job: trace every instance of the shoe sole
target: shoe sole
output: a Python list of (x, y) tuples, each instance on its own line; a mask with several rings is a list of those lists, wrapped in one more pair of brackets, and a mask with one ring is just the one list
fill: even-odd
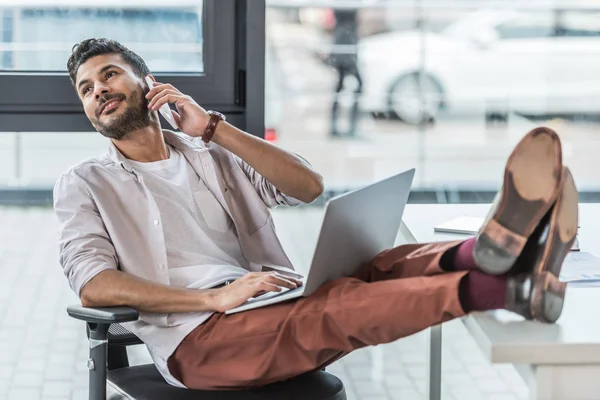
[(557, 198), (561, 183), (562, 165), (562, 150), (559, 136), (553, 131), (544, 127), (531, 130), (515, 148), (506, 165), (500, 203), (479, 233), (474, 249), (474, 260), (485, 273), (497, 275), (505, 273), (511, 269), (530, 236), (543, 217), (550, 209)]
[(562, 311), (567, 284), (559, 281), (560, 274), (564, 260), (569, 252), (576, 237), (578, 225), (578, 193), (572, 175), (569, 170), (565, 167), (563, 188), (553, 210), (549, 224), (547, 242), (540, 263), (532, 273), (531, 306), (531, 314), (537, 321), (552, 323), (557, 321)]

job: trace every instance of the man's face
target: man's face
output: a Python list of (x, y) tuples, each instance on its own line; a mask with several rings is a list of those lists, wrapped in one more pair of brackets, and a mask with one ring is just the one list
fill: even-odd
[(109, 138), (119, 140), (130, 132), (147, 127), (150, 123), (150, 115), (152, 111), (147, 108), (148, 102), (145, 96), (148, 90), (144, 81), (136, 75), (128, 64), (124, 62), (119, 54), (109, 54), (92, 57), (80, 66), (77, 72), (75, 87), (83, 104), (86, 115), (96, 129), (103, 135)]

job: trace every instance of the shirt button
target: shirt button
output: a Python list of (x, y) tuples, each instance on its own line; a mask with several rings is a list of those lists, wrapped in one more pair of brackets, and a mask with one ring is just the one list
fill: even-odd
[(161, 269), (165, 269), (165, 265), (163, 264), (159, 264), (159, 268)]
[(154, 225), (159, 225), (159, 221), (157, 220), (155, 220), (153, 221)]

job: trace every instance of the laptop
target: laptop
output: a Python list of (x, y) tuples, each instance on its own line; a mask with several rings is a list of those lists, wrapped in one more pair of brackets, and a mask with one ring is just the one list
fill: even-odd
[(481, 228), (484, 222), (485, 218), (480, 218), (464, 216), (461, 216), (445, 222), (434, 226), (434, 232), (447, 233), (463, 234), (472, 235), (476, 235)]
[(303, 285), (294, 289), (284, 289), (279, 292), (269, 292), (250, 299), (242, 305), (226, 311), (226, 315), (254, 309), (300, 297), (308, 297), (327, 281), (354, 275), (362, 265), (370, 261), (380, 252), (393, 246), (396, 239), (410, 191), (415, 171), (411, 169), (404, 172), (351, 192), (340, 195), (332, 199), (326, 204), (324, 216), (317, 244), (307, 276), (302, 278)]

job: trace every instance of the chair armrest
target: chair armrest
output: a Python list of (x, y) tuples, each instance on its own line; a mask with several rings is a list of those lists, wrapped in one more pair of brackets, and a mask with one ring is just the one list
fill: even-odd
[(138, 311), (132, 308), (123, 306), (121, 307), (105, 307), (101, 308), (85, 307), (78, 305), (72, 305), (67, 307), (67, 312), (69, 316), (84, 321), (88, 323), (105, 324), (119, 323), (138, 320), (139, 315)]
[(89, 352), (88, 367), (89, 371), (89, 400), (104, 400), (108, 397), (106, 395), (108, 359), (108, 339), (110, 326), (114, 323), (119, 323), (138, 320), (139, 315), (138, 311), (129, 307), (104, 307), (100, 308), (86, 307), (79, 305), (72, 305), (67, 307), (67, 312), (69, 316), (86, 322), (90, 347)]

